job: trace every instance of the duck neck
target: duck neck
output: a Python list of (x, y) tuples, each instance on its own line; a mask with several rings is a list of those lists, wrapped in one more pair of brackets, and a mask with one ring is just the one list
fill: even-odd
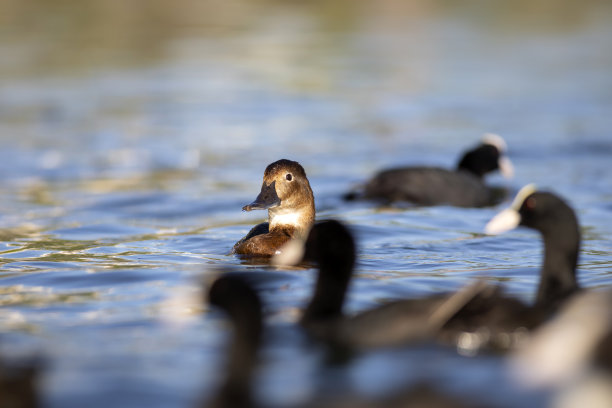
[(308, 322), (334, 319), (342, 316), (342, 310), (345, 297), (348, 287), (352, 270), (352, 260), (346, 260), (340, 259), (339, 262), (325, 262), (321, 263), (318, 275), (314, 294), (303, 315), (302, 322)]
[(536, 305), (556, 307), (560, 303), (579, 288), (576, 278), (576, 271), (580, 241), (579, 233), (577, 223), (569, 228), (564, 228), (564, 231), (560, 231), (561, 228), (555, 228), (556, 231), (547, 231), (543, 232), (544, 244), (544, 259), (536, 301)]
[(290, 231), (291, 238), (305, 238), (307, 235), (314, 222), (315, 214), (314, 207), (310, 205), (306, 205), (296, 208), (288, 209), (281, 207), (272, 208), (268, 210), (269, 224), (269, 231), (280, 230)]

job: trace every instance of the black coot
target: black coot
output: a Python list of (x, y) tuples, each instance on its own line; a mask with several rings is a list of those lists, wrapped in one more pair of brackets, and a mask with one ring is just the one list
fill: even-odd
[[(205, 401), (202, 407), (226, 408), (252, 408), (256, 406), (262, 408), (267, 405), (256, 404), (252, 397), (252, 379), (262, 335), (262, 306), (258, 296), (252, 286), (260, 276), (251, 277), (244, 274), (230, 272), (225, 274), (214, 282), (209, 291), (208, 300), (211, 305), (218, 307), (228, 314), (234, 331), (228, 350), (228, 358), (225, 380), (213, 399)], [(295, 405), (296, 408), (316, 407), (329, 408), (352, 407), (368, 408), (377, 407), (454, 407), (461, 408), (475, 405), (462, 402), (462, 397), (448, 395), (433, 388), (424, 383), (389, 395), (382, 399), (373, 399), (339, 389), (332, 395), (312, 395), (307, 401)], [(291, 369), (289, 364), (286, 369)]]
[(303, 246), (295, 240), (274, 260), (278, 263), (294, 263), (301, 260), (313, 260), (320, 266), (314, 293), (301, 319), (301, 324), (315, 337), (336, 346), (353, 349), (388, 346), (430, 339), (476, 351), (483, 347), (504, 349), (515, 346), (526, 331), (537, 326), (550, 317), (564, 301), (578, 290), (575, 274), (576, 263), (580, 240), (577, 221), (572, 209), (554, 194), (537, 192), (530, 186), (520, 191), (512, 208), (499, 214), (486, 227), (487, 233), (495, 233), (518, 223), (542, 231), (545, 247), (545, 258), (536, 299), (533, 305), (528, 305), (515, 298), (504, 295), (501, 287), (478, 281), (454, 293), (445, 293), (423, 298), (394, 301), (353, 316), (344, 316), (342, 309), (355, 261), (355, 245), (351, 233), (341, 223), (332, 220), (316, 223)]
[(344, 315), (342, 309), (354, 266), (356, 254), (355, 244), (351, 232), (341, 223), (334, 220), (316, 222), (304, 244), (295, 240), (288, 244), (273, 261), (278, 264), (294, 264), (303, 261), (315, 261), (319, 267), (314, 293), (301, 318), (300, 323), (314, 338), (324, 341), (337, 349), (354, 350), (400, 345), (413, 341), (421, 341), (433, 338), (451, 316), (483, 290), (483, 284), (471, 285), (454, 294), (441, 294), (422, 299), (401, 300), (387, 303), (381, 306), (353, 316)]
[(464, 154), (455, 170), (424, 166), (395, 168), (381, 171), (377, 174), (362, 187), (345, 195), (346, 200), (363, 199), (374, 200), (386, 204), (397, 202), (409, 202), (420, 206), (449, 205), (464, 207), (480, 207), (493, 205), (501, 201), (505, 195), (505, 189), (489, 187), (485, 184), (483, 179), (486, 174), (499, 169), (505, 177), (511, 177), (513, 172), (511, 163), (505, 155), (506, 143), (499, 135), (488, 134), (483, 137), (482, 143)]
[(260, 299), (254, 289), (240, 276), (234, 276), (228, 274), (218, 278), (209, 289), (208, 298), (210, 305), (220, 308), (229, 316), (233, 329), (233, 333), (227, 353), (228, 357), (224, 382), (212, 401), (207, 401), (201, 406), (215, 408), (254, 407), (255, 405), (251, 396), (251, 379), (256, 366), (257, 354), (261, 342), (262, 330), (262, 308)]

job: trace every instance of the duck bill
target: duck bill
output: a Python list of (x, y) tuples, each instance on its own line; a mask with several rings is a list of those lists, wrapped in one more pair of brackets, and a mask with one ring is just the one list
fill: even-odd
[(485, 227), (485, 233), (489, 235), (496, 235), (513, 229), (519, 226), (521, 219), (520, 214), (514, 208), (510, 208), (504, 210), (499, 213), (488, 222)]
[(256, 199), (251, 203), (247, 205), (242, 208), (243, 211), (262, 210), (272, 208), (280, 205), (281, 201), (276, 192), (275, 187), (275, 181), (269, 184), (270, 185), (263, 184), (260, 192)]
[(503, 177), (507, 179), (509, 179), (513, 178), (514, 174), (514, 167), (512, 163), (509, 158), (505, 156), (501, 156), (498, 161), (498, 166)]

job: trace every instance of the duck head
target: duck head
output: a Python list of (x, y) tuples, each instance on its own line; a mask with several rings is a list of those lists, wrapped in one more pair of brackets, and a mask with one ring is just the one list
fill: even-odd
[(294, 227), (304, 237), (314, 222), (315, 211), (314, 196), (304, 169), (299, 163), (291, 160), (281, 159), (267, 166), (264, 173), (263, 182), (260, 193), (253, 202), (243, 207), (243, 211), (268, 209), (270, 230), (281, 227)]

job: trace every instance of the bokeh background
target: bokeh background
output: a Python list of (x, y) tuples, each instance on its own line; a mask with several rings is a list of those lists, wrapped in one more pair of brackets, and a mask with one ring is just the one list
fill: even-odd
[[(16, 363), (37, 354), (45, 361), (40, 383), (44, 407), (144, 406), (185, 407), (213, 392), (221, 377), (223, 345), (228, 334), (222, 316), (211, 314), (198, 301), (200, 281), (224, 267), (240, 270), (264, 269), (227, 255), (233, 243), (266, 214), (239, 211), (258, 194), (264, 166), (283, 157), (303, 164), (314, 188), (319, 218), (340, 218), (349, 224), (360, 240), (360, 258), (347, 309), (359, 310), (389, 299), (456, 289), (478, 275), (503, 283), (509, 292), (528, 300), (532, 298), (542, 257), (538, 235), (521, 230), (498, 237), (483, 237), (483, 224), (500, 209), (432, 208), (380, 209), (370, 204), (341, 202), (340, 195), (379, 169), (401, 164), (426, 164), (453, 167), (461, 152), (476, 143), (484, 132), (496, 132), (506, 138), (517, 175), (509, 183), (494, 175), (488, 181), (516, 190), (530, 181), (563, 195), (579, 213), (584, 241), (579, 270), (580, 283), (588, 287), (606, 287), (612, 283), (612, 160), (612, 3), (604, 0), (412, 1), (132, 0), (0, 0), (0, 354)], [(499, 356), (464, 357), (452, 350), (406, 349), (363, 355), (343, 368), (326, 367), (317, 348), (307, 347), (291, 323), (310, 291), (314, 270), (267, 271), (275, 277), (264, 295), (272, 332), (257, 380), (258, 399), (279, 405), (307, 401), (316, 394), (379, 395), (427, 381), (448, 392), (497, 406), (539, 406), (556, 403), (559, 390), (524, 390), (506, 378), (505, 361)]]

